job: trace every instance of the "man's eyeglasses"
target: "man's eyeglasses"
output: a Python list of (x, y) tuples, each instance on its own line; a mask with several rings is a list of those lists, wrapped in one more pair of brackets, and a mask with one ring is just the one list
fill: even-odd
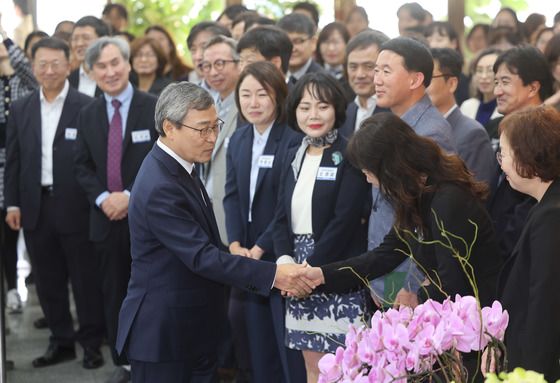
[(214, 63), (211, 63), (207, 61), (201, 62), (198, 66), (198, 68), (202, 71), (200, 72), (206, 73), (210, 72), (211, 68), (214, 67), (216, 71), (220, 71), (224, 69), (225, 65), (228, 63), (236, 63), (239, 61), (237, 60), (225, 60), (219, 59), (214, 61)]
[(292, 44), (295, 45), (300, 45), (309, 40), (313, 37), (310, 36), (306, 38), (300, 37), (296, 37), (298, 38), (291, 39)]
[(215, 125), (200, 129), (189, 126), (184, 124), (180, 122), (175, 122), (175, 124), (194, 130), (199, 132), (201, 138), (205, 139), (207, 138), (213, 133), (217, 136), (222, 129), (223, 125), (224, 125), (224, 121), (218, 119)]

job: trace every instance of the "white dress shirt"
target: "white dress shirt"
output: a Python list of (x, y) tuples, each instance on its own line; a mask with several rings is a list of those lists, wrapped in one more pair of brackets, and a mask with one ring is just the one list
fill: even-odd
[(63, 89), (55, 98), (52, 102), (48, 102), (45, 97), (43, 92), (43, 88), (40, 89), (41, 121), (41, 186), (51, 186), (53, 183), (53, 142), (60, 119), (65, 101), (69, 88), (68, 80), (66, 80)]
[(274, 122), (261, 134), (260, 134), (253, 124), (253, 132), (254, 134), (252, 150), (252, 157), (250, 179), (250, 199), (248, 220), (252, 223), (252, 205), (256, 188), (260, 166), (259, 165), (259, 159), (263, 154), (271, 129)]
[(294, 234), (313, 234), (312, 223), (312, 199), (315, 182), (320, 165), (322, 155), (312, 155), (306, 154), (293, 192), (291, 204), (291, 214), (292, 226)]
[(94, 80), (88, 75), (84, 69), (82, 64), (79, 68), (79, 74), (78, 91), (83, 94), (85, 94), (91, 97), (95, 97), (96, 84), (95, 80)]
[(355, 127), (354, 128), (355, 132), (359, 130), (360, 126), (364, 119), (371, 116), (376, 107), (377, 101), (376, 95), (372, 95), (367, 101), (367, 104), (365, 108), (361, 106), (360, 101), (357, 95), (354, 101), (358, 107), (356, 117)]

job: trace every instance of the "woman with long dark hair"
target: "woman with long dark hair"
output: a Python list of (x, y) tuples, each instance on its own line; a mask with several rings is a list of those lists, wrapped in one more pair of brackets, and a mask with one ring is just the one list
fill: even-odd
[(155, 39), (160, 45), (166, 57), (167, 63), (163, 71), (163, 75), (170, 78), (175, 81), (186, 79), (192, 68), (187, 65), (179, 55), (177, 51), (176, 45), (170, 33), (163, 26), (157, 25), (150, 25), (145, 31), (145, 36)]
[(360, 256), (314, 268), (308, 268), (307, 276), (319, 283), (323, 283), (322, 291), (341, 293), (359, 287), (367, 280), (371, 280), (390, 272), (408, 256), (412, 257), (427, 277), (418, 293), (420, 300), (431, 298), (440, 301), (449, 296), (475, 294), (471, 283), (474, 276), (482, 306), (490, 304), (495, 297), (496, 282), (501, 263), (491, 221), (482, 202), (487, 193), (486, 185), (476, 181), (458, 156), (445, 154), (432, 139), (419, 136), (399, 117), (388, 113), (379, 113), (365, 120), (360, 129), (349, 142), (348, 153), (351, 162), (365, 174), (369, 182), (383, 191), (395, 209), (395, 225), (379, 247)]

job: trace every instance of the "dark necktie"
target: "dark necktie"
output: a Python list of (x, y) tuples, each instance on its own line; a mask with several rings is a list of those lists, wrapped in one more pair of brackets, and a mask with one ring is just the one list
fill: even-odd
[(115, 110), (109, 126), (107, 156), (107, 184), (109, 192), (122, 191), (123, 189), (121, 171), (122, 147), (122, 118), (120, 112), (121, 101), (114, 99), (111, 102)]
[(200, 195), (205, 206), (208, 206), (206, 199), (205, 193), (204, 193), (202, 184), (200, 180), (196, 171), (196, 170), (194, 165), (190, 174), (191, 177)]

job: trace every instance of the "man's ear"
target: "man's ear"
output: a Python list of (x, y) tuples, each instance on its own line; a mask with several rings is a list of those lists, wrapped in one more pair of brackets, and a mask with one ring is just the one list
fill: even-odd
[(169, 120), (165, 119), (163, 122), (163, 132), (165, 133), (165, 137), (170, 138), (168, 139), (173, 140), (173, 138), (176, 128)]
[(413, 90), (418, 88), (423, 85), (424, 79), (424, 74), (421, 72), (412, 72), (410, 78), (410, 89)]
[(448, 90), (449, 88), (450, 93), (455, 93), (456, 89), (457, 90), (459, 82), (459, 80), (457, 77), (453, 76), (452, 76), (447, 79)]
[(268, 60), (269, 61), (273, 64), (282, 72), (282, 61), (280, 56), (275, 56)]
[(529, 98), (535, 97), (539, 97), (540, 96), (539, 92), (541, 88), (541, 83), (538, 81), (534, 81), (529, 84)]

